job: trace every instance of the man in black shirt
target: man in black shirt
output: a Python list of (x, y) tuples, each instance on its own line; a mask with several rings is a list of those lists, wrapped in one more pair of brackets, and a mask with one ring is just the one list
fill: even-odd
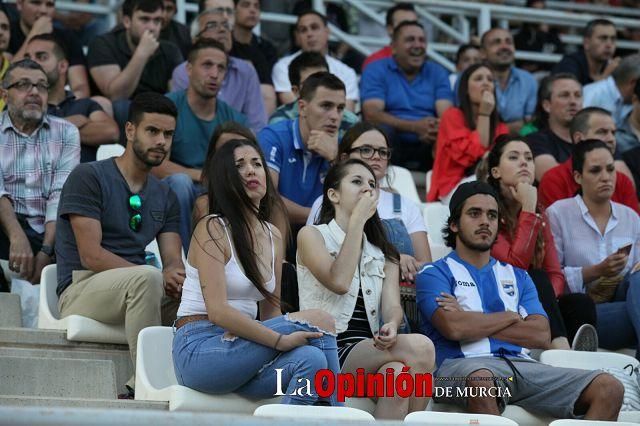
[(160, 35), (160, 39), (174, 43), (180, 50), (183, 57), (187, 57), (191, 44), (191, 36), (187, 26), (173, 19), (176, 13), (176, 0), (164, 0), (164, 15), (162, 29)]
[(80, 40), (67, 30), (53, 27), (53, 17), (55, 10), (55, 0), (16, 0), (16, 7), (20, 18), (11, 22), (11, 37), (8, 52), (14, 55), (14, 58), (20, 59), (24, 57), (27, 42), (36, 35), (52, 33), (60, 40), (68, 52), (69, 66), (69, 83), (73, 92), (76, 97), (83, 98), (90, 96), (90, 90), (85, 59)]
[(122, 8), (124, 27), (98, 37), (89, 45), (88, 62), (91, 75), (102, 93), (113, 101), (131, 98), (139, 93), (150, 91), (162, 94), (166, 93), (173, 69), (184, 60), (177, 46), (172, 43), (159, 39), (164, 13), (164, 6), (162, 0), (126, 0)]
[(541, 104), (537, 108), (536, 114), (541, 126), (540, 131), (528, 135), (526, 139), (534, 156), (536, 179), (539, 182), (548, 170), (565, 161), (571, 156), (572, 148), (570, 129), (570, 124), (576, 113), (582, 109), (582, 86), (572, 74), (562, 73), (545, 78), (540, 84), (539, 97)]
[(261, 86), (261, 92), (265, 105), (268, 117), (275, 111), (276, 103), (276, 95), (271, 76), (272, 69), (278, 58), (276, 50), (273, 44), (269, 41), (253, 33), (253, 28), (260, 23), (260, 0), (234, 0), (235, 6), (235, 24), (233, 27), (233, 46), (229, 55), (250, 61), (257, 71)]
[(69, 64), (64, 51), (60, 44), (53, 34), (43, 34), (31, 38), (26, 47), (25, 56), (40, 64), (46, 73), (49, 85), (48, 113), (65, 119), (79, 128), (81, 143), (81, 162), (95, 161), (98, 145), (116, 143), (119, 136), (119, 130), (115, 121), (103, 111), (102, 107), (96, 102), (88, 98), (77, 99), (71, 92), (65, 90), (66, 82), (66, 74)]
[(607, 78), (617, 66), (620, 60), (619, 57), (614, 58), (616, 47), (617, 32), (615, 26), (611, 21), (604, 19), (596, 19), (589, 22), (585, 28), (583, 36), (583, 49), (569, 55), (565, 55), (559, 63), (552, 69), (552, 74), (563, 73), (570, 73), (574, 75), (583, 86), (587, 84)]

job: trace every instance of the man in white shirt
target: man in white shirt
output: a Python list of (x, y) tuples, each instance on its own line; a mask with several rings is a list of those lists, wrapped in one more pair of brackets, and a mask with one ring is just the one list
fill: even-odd
[(606, 109), (611, 112), (617, 126), (619, 126), (632, 109), (632, 98), (635, 85), (640, 77), (640, 54), (633, 54), (624, 58), (610, 76), (605, 79), (584, 86), (583, 91), (583, 107), (596, 106)]
[(326, 17), (316, 11), (310, 10), (299, 14), (295, 29), (296, 38), (301, 50), (293, 54), (281, 58), (275, 65), (272, 72), (272, 78), (276, 92), (281, 103), (290, 103), (296, 100), (296, 96), (293, 94), (288, 76), (288, 68), (291, 61), (302, 52), (315, 51), (324, 54), (329, 66), (329, 72), (340, 78), (346, 87), (346, 108), (353, 111), (359, 98), (357, 75), (354, 70), (340, 61), (328, 55), (328, 42), (330, 33)]

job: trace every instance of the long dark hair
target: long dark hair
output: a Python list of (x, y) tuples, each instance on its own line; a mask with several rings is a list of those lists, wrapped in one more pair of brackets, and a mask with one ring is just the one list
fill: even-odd
[[(335, 208), (329, 199), (327, 195), (329, 189), (338, 190), (341, 182), (347, 174), (350, 167), (354, 165), (360, 165), (364, 167), (371, 173), (375, 181), (375, 175), (372, 169), (366, 163), (359, 159), (348, 159), (332, 166), (325, 177), (323, 191), (323, 198), (318, 220), (316, 223), (321, 224), (326, 224), (335, 218)], [(387, 239), (384, 227), (376, 211), (373, 216), (366, 221), (364, 228), (364, 232), (369, 242), (383, 251), (385, 258), (395, 263), (399, 263), (399, 252)]]
[[(513, 240), (517, 226), (518, 219), (517, 215), (514, 215), (514, 210), (507, 208), (512, 201), (506, 198), (502, 192), (500, 184), (500, 179), (494, 178), (491, 173), (492, 168), (498, 167), (502, 156), (507, 145), (512, 142), (521, 142), (525, 143), (522, 137), (517, 137), (502, 135), (497, 138), (495, 145), (489, 152), (487, 159), (487, 174), (484, 179), (495, 189), (498, 196), (497, 200), (501, 214), (499, 224), (500, 229), (506, 232), (510, 239)], [(545, 254), (545, 248), (542, 230), (541, 229), (536, 237), (534, 256), (530, 265), (534, 268), (539, 268), (542, 266)], [(543, 213), (542, 207), (538, 204), (536, 207), (536, 213)]]
[[(468, 85), (471, 75), (477, 70), (483, 67), (488, 69), (492, 72), (488, 65), (482, 63), (470, 65), (461, 75), (458, 90), (458, 103), (461, 110), (462, 110), (466, 125), (470, 130), (475, 130), (477, 124), (474, 116), (470, 98)], [(496, 104), (490, 116), (490, 125), (489, 144), (493, 143), (497, 126), (499, 122), (499, 117)], [(497, 98), (494, 85), (494, 98), (497, 102)]]
[[(265, 228), (274, 208), (273, 185), (267, 170), (265, 160), (261, 150), (253, 143), (246, 140), (235, 139), (226, 143), (218, 149), (211, 162), (207, 164), (207, 180), (206, 184), (209, 196), (209, 213), (225, 218), (230, 228), (235, 251), (247, 277), (264, 297), (275, 306), (279, 306), (279, 298), (266, 290), (263, 284), (257, 261), (258, 255), (253, 248), (257, 245), (251, 225), (251, 216), (257, 217), (261, 226)], [(242, 180), (236, 168), (234, 153), (236, 149), (248, 145), (256, 150), (265, 169), (266, 194), (262, 199), (259, 206), (255, 206), (247, 194)], [(210, 221), (215, 220), (214, 216), (207, 216), (207, 229), (209, 230)], [(220, 246), (218, 241), (209, 232), (209, 236)]]

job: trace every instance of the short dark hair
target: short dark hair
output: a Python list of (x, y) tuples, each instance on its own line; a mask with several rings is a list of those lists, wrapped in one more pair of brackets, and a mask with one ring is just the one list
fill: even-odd
[(335, 91), (340, 90), (346, 93), (346, 89), (344, 83), (336, 76), (328, 72), (318, 72), (309, 76), (304, 82), (300, 91), (300, 98), (306, 101), (310, 101), (314, 96), (319, 86), (320, 87), (324, 87), (330, 90), (334, 90)]
[(477, 45), (472, 43), (467, 43), (469, 44), (464, 44), (460, 45), (456, 53), (455, 58), (455, 60), (456, 66), (464, 53), (469, 50), (474, 49), (478, 50), (481, 48)]
[(592, 107), (594, 106), (584, 108), (577, 113), (573, 118), (570, 124), (570, 137), (573, 143), (575, 133), (579, 132), (584, 134), (588, 132), (589, 126), (589, 121), (592, 115), (596, 114), (600, 114), (605, 115), (611, 117), (611, 113), (607, 110), (599, 107)]
[(314, 15), (320, 18), (325, 26), (329, 25), (328, 24), (328, 21), (326, 16), (312, 9), (307, 9), (300, 12), (297, 16), (297, 18), (295, 26), (296, 32), (300, 21), (304, 16), (309, 15)]
[(165, 96), (154, 92), (143, 92), (145, 93), (138, 94), (132, 101), (129, 108), (129, 112), (127, 121), (136, 125), (139, 124), (142, 119), (144, 113), (154, 113), (171, 116), (177, 119), (178, 111), (173, 101)]
[(53, 44), (53, 53), (58, 60), (67, 59), (68, 57), (67, 50), (63, 45), (58, 37), (52, 33), (47, 33), (45, 34), (39, 34), (29, 39), (29, 43), (39, 40), (49, 42)]
[(582, 88), (582, 85), (574, 74), (564, 72), (562, 73), (553, 74), (545, 77), (540, 81), (537, 93), (537, 99), (536, 108), (534, 112), (532, 121), (539, 130), (546, 129), (548, 126), (549, 115), (545, 110), (543, 106), (543, 101), (551, 99), (553, 85), (556, 81), (568, 79), (577, 82)]
[(149, 13), (155, 12), (159, 9), (164, 10), (164, 4), (162, 0), (125, 0), (122, 6), (122, 15), (124, 16), (131, 17), (135, 11), (139, 11), (138, 10)]
[(325, 68), (328, 72), (329, 67), (324, 55), (318, 52), (313, 52), (303, 52), (293, 59), (289, 65), (288, 72), (289, 79), (292, 86), (300, 86), (301, 73), (305, 70), (311, 68)]
[[(236, 6), (237, 8), (238, 3), (242, 0), (233, 0), (235, 8)], [(262, 7), (262, 0), (258, 0), (258, 3), (259, 7)]]
[(421, 28), (424, 32), (424, 26), (420, 23), (417, 21), (404, 21), (394, 28), (392, 35), (392, 40), (395, 41), (404, 27), (415, 26)]
[(480, 40), (480, 47), (483, 48), (485, 47), (485, 43), (486, 39), (492, 32), (500, 30), (503, 30), (510, 34), (508, 29), (503, 28), (499, 27), (493, 27), (483, 33)]
[(199, 51), (210, 48), (220, 50), (225, 56), (228, 66), (228, 56), (222, 43), (214, 39), (208, 38), (198, 38), (196, 42), (192, 44), (189, 50), (187, 57), (187, 61), (192, 64), (195, 60), (197, 56)]
[(42, 72), (46, 78), (46, 73), (40, 64), (31, 59), (26, 58), (11, 64), (6, 71), (4, 77), (2, 81), (2, 88), (6, 89), (11, 79), (11, 75), (15, 69), (25, 69), (38, 70)]
[(577, 171), (582, 174), (585, 160), (586, 154), (596, 149), (604, 149), (611, 153), (610, 149), (605, 142), (598, 139), (588, 139), (580, 143), (573, 145), (572, 160), (572, 170)]
[(404, 2), (402, 3), (397, 3), (386, 11), (386, 26), (393, 26), (393, 15), (398, 11), (410, 11), (415, 12), (414, 4)]
[(597, 18), (592, 20), (587, 23), (584, 29), (583, 34), (583, 38), (590, 38), (593, 34), (595, 30), (595, 27), (600, 26), (613, 26), (615, 29), (615, 25), (611, 20), (601, 18)]

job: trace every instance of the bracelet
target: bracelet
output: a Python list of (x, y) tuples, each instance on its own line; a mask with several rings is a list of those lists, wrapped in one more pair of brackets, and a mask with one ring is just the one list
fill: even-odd
[(277, 350), (277, 345), (278, 347), (279, 342), (283, 336), (283, 334), (280, 334), (276, 341), (275, 346), (274, 344), (274, 349)]

